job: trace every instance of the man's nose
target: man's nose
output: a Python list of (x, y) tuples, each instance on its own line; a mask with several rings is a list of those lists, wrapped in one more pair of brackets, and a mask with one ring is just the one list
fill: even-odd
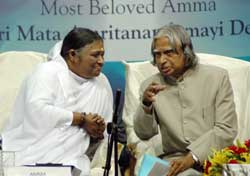
[(164, 63), (168, 62), (168, 60), (166, 55), (162, 54), (159, 59), (159, 63)]

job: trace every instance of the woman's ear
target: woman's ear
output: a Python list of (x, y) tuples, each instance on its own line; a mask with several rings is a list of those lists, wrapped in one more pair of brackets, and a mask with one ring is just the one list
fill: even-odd
[(71, 56), (75, 56), (76, 55), (76, 51), (73, 49), (71, 49), (68, 51), (70, 57)]
[(76, 51), (74, 49), (70, 49), (68, 52), (69, 60), (74, 63), (78, 62), (76, 61), (78, 60)]

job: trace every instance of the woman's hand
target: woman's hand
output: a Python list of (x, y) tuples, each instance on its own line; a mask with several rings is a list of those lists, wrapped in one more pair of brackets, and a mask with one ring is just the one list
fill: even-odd
[(104, 133), (106, 125), (104, 120), (100, 115), (96, 114), (88, 113), (90, 114), (86, 114), (84, 118), (85, 118), (84, 121), (83, 125), (81, 126), (90, 136), (94, 138), (103, 139), (104, 137), (103, 133)]

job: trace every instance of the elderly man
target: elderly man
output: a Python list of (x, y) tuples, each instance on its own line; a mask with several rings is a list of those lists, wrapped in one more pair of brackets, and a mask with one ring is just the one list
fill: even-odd
[(104, 51), (103, 40), (97, 33), (85, 28), (75, 28), (67, 34), (63, 41), (60, 54), (55, 54), (51, 61), (39, 65), (35, 70), (24, 82), (17, 97), (10, 119), (2, 134), (3, 144), (3, 150), (11, 151), (15, 151), (16, 157), (16, 165), (26, 165), (40, 163), (61, 163), (67, 165), (72, 165), (81, 170), (81, 176), (90, 174), (90, 162), (88, 158), (85, 154), (90, 144), (90, 137), (100, 140), (104, 138), (105, 124), (107, 121), (111, 121), (113, 110), (113, 98), (111, 88), (107, 79), (101, 72), (104, 61)]
[(237, 119), (233, 97), (233, 93), (227, 72), (223, 69), (212, 66), (204, 65), (198, 63), (198, 59), (194, 52), (190, 37), (182, 26), (171, 24), (171, 25), (162, 27), (153, 39), (152, 46), (152, 52), (154, 63), (160, 71), (143, 82), (140, 89), (141, 105), (139, 106), (134, 119), (134, 128), (137, 135), (142, 139), (148, 139), (157, 134), (159, 125), (162, 136), (162, 142), (164, 153), (163, 158), (170, 161), (170, 167), (167, 176), (182, 175), (201, 175), (196, 169), (203, 164), (204, 160), (208, 157), (211, 148), (221, 149), (232, 144), (237, 132)]

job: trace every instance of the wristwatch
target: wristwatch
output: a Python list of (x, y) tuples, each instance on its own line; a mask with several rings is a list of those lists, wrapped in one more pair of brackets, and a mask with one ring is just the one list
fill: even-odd
[(152, 102), (141, 101), (141, 104), (143, 108), (151, 109), (152, 107)]
[(194, 153), (190, 151), (190, 152), (192, 156), (192, 158), (195, 162), (197, 165), (199, 163), (199, 159), (198, 158)]
[(80, 120), (81, 120), (80, 126), (83, 126), (85, 124), (86, 120), (85, 116), (86, 118), (86, 113), (85, 112), (81, 112), (80, 116)]

